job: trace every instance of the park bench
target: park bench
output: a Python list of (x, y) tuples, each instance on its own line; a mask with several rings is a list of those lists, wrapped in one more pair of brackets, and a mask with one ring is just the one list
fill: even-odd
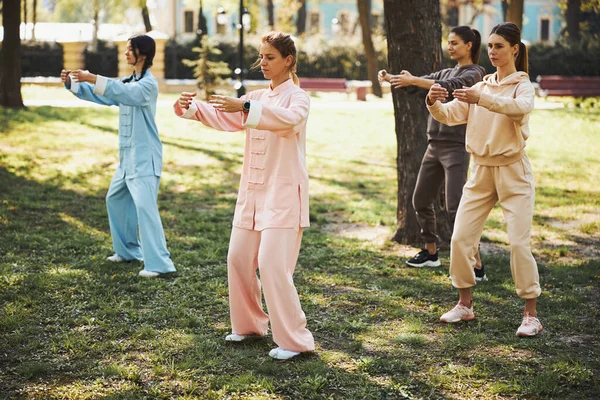
[(546, 96), (562, 96), (585, 97), (589, 97), (600, 96), (600, 77), (576, 76), (568, 76), (548, 75), (546, 76), (537, 76), (537, 81), (541, 90), (541, 95)]
[(304, 78), (299, 78), (300, 82), (300, 87), (304, 90), (308, 92), (347, 92), (346, 80), (343, 78)]
[(365, 84), (360, 81), (347, 81), (342, 78), (304, 78), (300, 77), (300, 87), (307, 92), (340, 92), (349, 94), (352, 92), (356, 92), (357, 100), (366, 101), (367, 90), (370, 86), (370, 81)]

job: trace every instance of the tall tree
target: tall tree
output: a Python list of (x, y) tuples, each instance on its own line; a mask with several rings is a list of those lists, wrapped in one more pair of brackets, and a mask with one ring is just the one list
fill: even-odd
[(275, 28), (275, 17), (274, 4), (273, 0), (267, 0), (267, 4), (268, 22), (269, 27), (272, 32)]
[(377, 78), (378, 68), (377, 58), (372, 38), (371, 15), (371, 0), (358, 0), (357, 4), (358, 8), (359, 20), (361, 27), (363, 45), (367, 62), (367, 68), (369, 80), (372, 82), (372, 93), (378, 97), (382, 97), (382, 90)]
[(515, 23), (521, 30), (522, 28), (523, 21), (524, 5), (524, 0), (509, 0), (506, 21)]
[(3, 44), (0, 50), (0, 107), (20, 108), (24, 107), (21, 92), (21, 62), (20, 49), (21, 45), (20, 38), (21, 4), (18, 0), (16, 1), (3, 1), (3, 21), (4, 35)]
[(297, 0), (300, 4), (298, 10), (296, 21), (296, 25), (297, 35), (301, 35), (305, 33), (306, 28), (307, 10), (307, 0)]
[(196, 33), (197, 39), (199, 43), (202, 41), (203, 36), (207, 34), (208, 29), (207, 28), (207, 20), (205, 16), (204, 15), (203, 4), (203, 0), (199, 0), (198, 20), (198, 24)]
[[(388, 54), (389, 70), (395, 74), (405, 69), (419, 75), (440, 69), (441, 63), (441, 23), (439, 9), (439, 0), (383, 0), (388, 43)], [(393, 90), (393, 97), (397, 144), (397, 229), (393, 238), (397, 242), (414, 244), (420, 242), (420, 231), (412, 204), (412, 195), (421, 161), (426, 148), (426, 121), (429, 113), (424, 106), (422, 97), (411, 95), (402, 90)]]
[(150, 20), (149, 11), (148, 9), (146, 0), (139, 0), (139, 7), (141, 8), (143, 23), (144, 23), (145, 31), (148, 32), (152, 31), (153, 28)]
[(508, 10), (509, 4), (509, 0), (501, 0), (502, 17), (502, 21), (506, 21), (507, 17)]
[(37, 21), (37, 0), (33, 0), (32, 9), (32, 24), (33, 22), (32, 31), (32, 40), (36, 41), (35, 33)]
[(567, 39), (570, 44), (578, 44), (580, 40), (581, 35), (580, 30), (581, 14), (581, 8), (582, 4), (581, 0), (567, 0), (565, 13), (566, 27)]

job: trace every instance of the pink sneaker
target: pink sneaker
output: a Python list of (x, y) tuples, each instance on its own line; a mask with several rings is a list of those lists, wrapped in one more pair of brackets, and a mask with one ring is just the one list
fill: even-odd
[(448, 323), (457, 323), (455, 322), (474, 320), (475, 316), (472, 303), (471, 302), (471, 307), (467, 307), (459, 302), (453, 309), (447, 312), (440, 317), (440, 321)]
[(516, 332), (516, 336), (523, 337), (531, 337), (535, 336), (543, 330), (542, 325), (537, 317), (530, 316), (530, 315), (527, 311), (523, 318), (522, 323)]

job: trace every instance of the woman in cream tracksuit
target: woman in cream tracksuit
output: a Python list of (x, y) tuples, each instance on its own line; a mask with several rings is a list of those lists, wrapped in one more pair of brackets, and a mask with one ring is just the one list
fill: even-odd
[(156, 106), (158, 93), (158, 83), (150, 71), (155, 53), (155, 41), (147, 35), (137, 35), (130, 38), (124, 55), (127, 62), (133, 68), (133, 75), (121, 80), (110, 79), (81, 70), (61, 72), (62, 81), (78, 98), (103, 105), (114, 105), (119, 107), (119, 164), (110, 185), (106, 198), (106, 202), (112, 241), (115, 254), (107, 258), (114, 262), (124, 262), (135, 259), (144, 261), (144, 269), (138, 273), (143, 277), (156, 277), (162, 274), (176, 271), (168, 251), (157, 203), (157, 198), (162, 167), (162, 147), (155, 121)]
[(529, 116), (534, 107), (534, 90), (527, 73), (527, 49), (522, 42), (519, 28), (514, 23), (502, 23), (493, 28), (488, 40), (488, 52), (490, 60), (497, 69), (496, 73), (486, 76), (483, 81), (471, 87), (454, 91), (455, 101), (443, 104), (439, 101), (447, 97), (447, 90), (438, 85), (432, 86), (427, 96), (427, 105), (433, 117), (444, 124), (453, 125), (467, 123), (466, 146), (473, 159), (472, 173), (464, 189), (458, 210), (451, 245), (451, 260), (450, 273), (453, 286), (459, 290), (459, 302), (453, 309), (442, 316), (441, 321), (450, 323), (475, 319), (470, 288), (476, 284), (473, 270), (478, 244), (487, 216), (496, 203), (500, 203), (506, 220), (511, 251), (510, 264), (517, 295), (525, 300), (524, 317), (517, 331), (517, 336), (534, 336), (543, 330), (537, 317), (536, 302), (541, 293), (537, 265), (531, 253), (530, 240), (535, 191), (533, 172), (525, 150), (525, 142), (529, 135)]
[[(242, 173), (229, 247), (228, 262), (229, 298), (232, 333), (226, 337), (227, 341), (239, 342), (251, 335), (265, 336), (270, 318), (274, 342), (279, 346), (268, 354), (275, 359), (288, 359), (301, 353), (314, 350), (314, 338), (306, 326), (306, 321), (292, 277), (299, 253), (303, 229), (309, 226), (308, 197), (308, 176), (305, 157), (306, 127), (310, 104), (308, 95), (297, 86), (298, 80), (295, 74), (297, 58), (295, 44), (289, 35), (277, 32), (271, 32), (262, 37), (258, 62), (265, 77), (271, 80), (269, 88), (252, 92), (240, 99), (213, 95), (209, 103), (193, 102), (194, 93), (183, 93), (173, 107), (178, 116), (199, 121), (213, 128), (226, 131), (246, 130), (246, 141)], [(261, 299), (261, 280), (266, 303), (269, 315), (263, 311)], [(260, 282), (255, 273), (260, 270)]]

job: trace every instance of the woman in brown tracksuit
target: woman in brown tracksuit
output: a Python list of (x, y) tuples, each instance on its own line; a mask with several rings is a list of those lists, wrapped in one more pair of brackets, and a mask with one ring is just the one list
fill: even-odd
[(432, 86), (427, 97), (427, 105), (432, 115), (436, 120), (450, 125), (467, 123), (466, 136), (466, 146), (473, 158), (472, 173), (464, 189), (457, 215), (451, 245), (451, 260), (450, 273), (453, 285), (459, 291), (459, 303), (439, 319), (444, 322), (451, 323), (475, 319), (470, 288), (475, 285), (475, 277), (472, 270), (479, 240), (487, 217), (497, 202), (501, 205), (507, 225), (507, 231), (511, 250), (510, 263), (517, 294), (525, 303), (523, 319), (516, 336), (534, 336), (543, 330), (537, 315), (536, 302), (541, 293), (537, 264), (531, 252), (530, 242), (535, 192), (533, 172), (524, 147), (529, 136), (529, 117), (534, 107), (534, 90), (528, 75), (527, 50), (522, 42), (519, 28), (514, 23), (502, 23), (493, 28), (488, 40), (488, 54), (491, 62), (497, 69), (495, 73), (485, 77), (483, 81), (470, 88), (454, 90), (454, 101), (444, 104), (439, 101), (447, 97), (446, 89), (438, 85)]
[[(466, 125), (450, 126), (442, 124), (429, 116), (427, 130), (428, 146), (422, 161), (413, 196), (413, 202), (425, 247), (418, 254), (406, 261), (407, 265), (414, 267), (440, 267), (437, 245), (440, 239), (437, 232), (434, 204), (441, 187), (445, 182), (445, 202), (450, 222), (453, 228), (456, 213), (467, 177), (470, 156), (465, 147), (465, 135)], [(480, 52), (481, 37), (478, 31), (465, 25), (453, 28), (448, 38), (448, 49), (451, 59), (456, 60), (458, 64), (453, 68), (449, 68), (421, 77), (416, 77), (404, 70), (398, 75), (390, 75), (383, 69), (379, 74), (380, 80), (385, 80), (391, 83), (394, 88), (405, 88), (410, 92), (425, 95), (432, 85), (438, 84), (446, 89), (451, 97), (453, 90), (471, 86), (481, 80), (485, 74), (485, 69), (478, 64)], [(478, 258), (475, 270), (476, 277), (480, 280), (487, 279), (482, 265)]]

